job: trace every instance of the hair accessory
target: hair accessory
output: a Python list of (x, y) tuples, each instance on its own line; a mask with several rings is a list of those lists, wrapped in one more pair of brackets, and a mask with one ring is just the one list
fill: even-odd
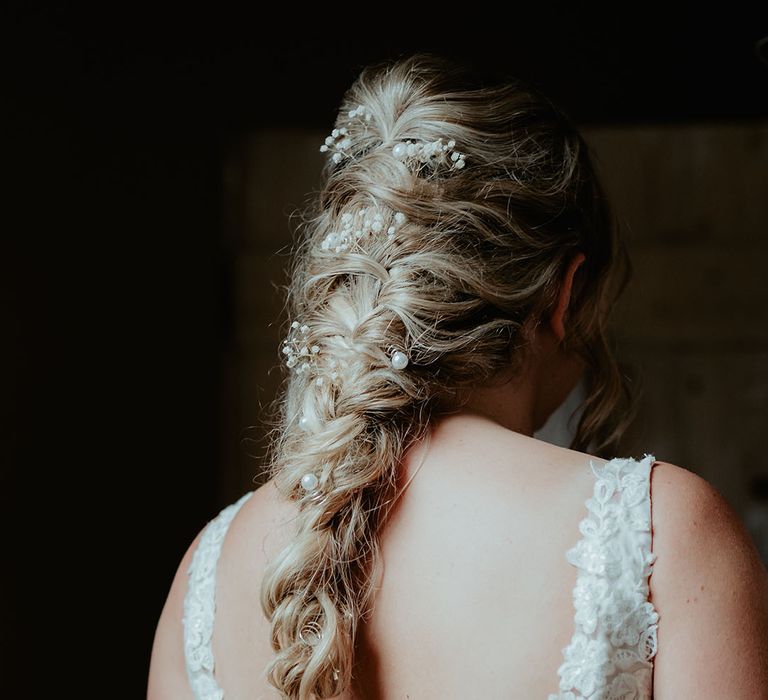
[(319, 487), (319, 479), (314, 473), (308, 472), (301, 477), (299, 484), (302, 489), (303, 493), (298, 499), (300, 509), (312, 505), (320, 505), (327, 497), (327, 493)]
[(346, 151), (352, 143), (348, 135), (348, 129), (345, 127), (333, 129), (330, 136), (326, 137), (324, 144), (320, 146), (320, 152), (326, 152), (333, 149), (335, 151), (332, 156), (333, 163), (338, 163), (349, 155)]
[(317, 477), (314, 473), (309, 472), (303, 475), (300, 482), (302, 487), (307, 491), (313, 491), (317, 488), (319, 481)]
[(372, 112), (368, 108), (363, 105), (359, 105), (356, 109), (349, 111), (348, 116), (350, 121), (359, 116), (361, 118), (366, 122), (370, 122), (372, 118)]
[(300, 324), (298, 320), (294, 320), (291, 325), (291, 329), (288, 336), (283, 342), (282, 352), (287, 356), (286, 364), (290, 368), (297, 366), (296, 372), (301, 374), (309, 371), (315, 355), (319, 352), (319, 348), (316, 344), (308, 348), (306, 337), (309, 331), (309, 326), (305, 324)]
[(308, 433), (311, 429), (311, 427), (309, 419), (306, 415), (302, 414), (298, 422), (300, 429)]
[[(394, 157), (412, 167), (419, 168), (423, 165), (428, 164), (434, 168), (441, 164), (447, 164), (451, 170), (459, 170), (465, 167), (466, 154), (455, 150), (456, 142), (452, 139), (443, 144), (443, 137), (431, 142), (420, 142), (412, 140), (403, 141), (395, 144), (392, 149)], [(352, 144), (350, 129), (354, 130), (353, 122), (359, 119), (363, 124), (366, 131), (373, 116), (372, 111), (363, 104), (347, 112), (347, 126), (335, 128), (320, 147), (320, 152), (331, 152), (333, 162), (337, 164), (350, 156), (348, 151)]]
[(420, 144), (410, 140), (395, 144), (392, 150), (393, 156), (411, 166), (416, 165), (429, 164), (434, 167), (441, 163), (447, 163), (453, 169), (464, 169), (466, 155), (455, 150), (456, 143), (453, 139), (444, 144), (442, 138), (432, 142)]
[(341, 217), (341, 230), (332, 232), (325, 237), (320, 246), (322, 250), (331, 250), (337, 253), (346, 251), (353, 247), (356, 242), (371, 236), (378, 235), (386, 229), (387, 236), (391, 239), (406, 220), (405, 214), (395, 211), (394, 216), (385, 214), (379, 209), (375, 207), (359, 208), (353, 212), (345, 212)]
[(393, 237), (402, 224), (406, 221), (405, 215), (401, 212), (395, 212), (394, 219), (395, 225), (389, 227), (387, 233), (389, 237)]
[[(320, 152), (326, 152), (333, 151), (332, 159), (335, 164), (350, 156), (347, 151), (351, 145), (348, 126), (340, 128), (335, 128), (320, 147)], [(348, 124), (351, 124), (355, 119), (360, 118), (363, 122), (366, 129), (373, 116), (371, 111), (363, 105), (359, 105), (358, 107), (348, 112)]]
[(399, 370), (403, 369), (407, 366), (409, 362), (409, 358), (403, 351), (397, 350), (392, 354), (391, 359), (391, 364), (394, 369)]
[(315, 378), (315, 382), (317, 386), (321, 386), (325, 384), (326, 380), (330, 380), (330, 384), (333, 384), (340, 374), (339, 369), (339, 361), (335, 358), (330, 359), (331, 369), (326, 375), (319, 375)]

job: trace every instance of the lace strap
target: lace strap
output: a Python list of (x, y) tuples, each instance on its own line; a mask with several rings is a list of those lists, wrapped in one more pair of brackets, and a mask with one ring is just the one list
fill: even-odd
[(215, 612), (215, 573), (223, 539), (232, 520), (242, 505), (254, 494), (250, 490), (237, 501), (227, 506), (207, 524), (194, 553), (188, 571), (188, 587), (184, 600), (184, 612), (183, 617), (185, 662), (190, 685), (197, 700), (222, 700), (224, 692), (218, 685), (214, 676), (214, 661), (211, 643)]
[(567, 561), (578, 569), (576, 585), (573, 592), (575, 630), (569, 645), (563, 649), (564, 661), (558, 669), (560, 693), (548, 695), (548, 700), (572, 700), (597, 697), (608, 700), (630, 697), (645, 700), (651, 697), (653, 661), (657, 646), (658, 613), (650, 602), (648, 581), (656, 555), (652, 552), (651, 527), (650, 476), (655, 457), (647, 453), (642, 460), (616, 457), (597, 469), (590, 459), (591, 470), (596, 478), (592, 497), (586, 500), (587, 516), (578, 524), (582, 537), (566, 554)]

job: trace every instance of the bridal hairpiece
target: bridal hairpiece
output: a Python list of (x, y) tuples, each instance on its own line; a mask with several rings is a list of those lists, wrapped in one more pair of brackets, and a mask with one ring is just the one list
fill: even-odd
[[(290, 368), (297, 368), (293, 371), (299, 374), (315, 373), (315, 384), (321, 386), (329, 379), (333, 382), (339, 377), (342, 359), (335, 357), (325, 358), (329, 370), (319, 371), (316, 360), (320, 353), (320, 347), (315, 344), (309, 345), (310, 328), (307, 324), (294, 320), (291, 325), (288, 335), (283, 342), (282, 353), (287, 356), (286, 365)], [(390, 364), (396, 370), (404, 369), (409, 364), (409, 357), (402, 351), (391, 345)]]
[[(320, 244), (320, 250), (341, 253), (351, 250), (359, 241), (386, 233), (388, 238), (392, 239), (407, 219), (402, 212), (385, 212), (376, 207), (364, 207), (342, 213), (340, 220), (340, 229), (328, 233)], [(323, 363), (318, 362), (321, 351), (317, 344), (310, 344), (311, 330), (307, 324), (294, 319), (291, 325), (288, 336), (283, 342), (282, 352), (287, 356), (286, 364), (300, 374), (313, 374), (316, 385), (321, 386), (327, 382), (333, 384), (340, 374), (342, 358), (336, 357), (322, 357)], [(425, 165), (435, 170), (444, 166), (457, 171), (465, 168), (467, 155), (456, 149), (456, 140), (439, 138), (431, 142), (409, 139), (395, 143), (391, 150), (392, 156), (417, 173)], [(347, 125), (335, 128), (320, 147), (322, 153), (331, 153), (331, 160), (337, 164), (349, 157), (353, 138), (361, 123), (365, 134), (373, 117), (372, 112), (362, 104), (347, 112)], [(310, 501), (319, 502), (326, 496), (319, 486), (319, 477), (312, 471), (301, 476), (300, 483)], [(388, 349), (391, 367), (398, 371), (405, 369), (410, 363), (409, 354), (391, 345)], [(303, 431), (312, 431), (312, 423), (305, 413), (297, 421)], [(305, 631), (310, 639), (317, 641), (318, 628), (310, 624)]]
[(398, 143), (393, 147), (392, 152), (397, 159), (410, 164), (430, 164), (434, 166), (440, 163), (448, 163), (452, 169), (460, 170), (465, 167), (466, 154), (455, 150), (456, 142), (452, 138), (445, 145), (442, 138), (428, 143), (420, 143), (409, 141)]
[(332, 159), (334, 163), (338, 163), (348, 156), (347, 150), (352, 143), (348, 135), (348, 130), (345, 126), (341, 128), (334, 128), (330, 136), (326, 137), (325, 142), (320, 147), (320, 152), (327, 152), (333, 149)]
[[(456, 141), (451, 139), (444, 143), (443, 137), (431, 142), (426, 142), (410, 139), (396, 143), (392, 148), (393, 156), (410, 167), (419, 168), (427, 163), (434, 168), (440, 165), (448, 165), (451, 170), (462, 170), (466, 164), (466, 154), (455, 150)], [(371, 111), (362, 104), (347, 113), (347, 126), (335, 128), (320, 147), (320, 152), (331, 152), (333, 162), (337, 164), (350, 156), (349, 149), (352, 144), (351, 131), (356, 129), (356, 121), (361, 120), (366, 131), (373, 115)]]
[(301, 324), (296, 320), (291, 323), (291, 329), (288, 336), (283, 342), (282, 352), (287, 356), (286, 364), (290, 368), (297, 367), (296, 372), (301, 374), (309, 372), (313, 363), (314, 356), (319, 352), (319, 348), (316, 344), (308, 347), (306, 343), (306, 337), (310, 327), (305, 324)]
[(359, 118), (363, 123), (366, 130), (373, 116), (370, 110), (363, 105), (359, 105), (358, 107), (348, 112), (348, 127), (335, 128), (320, 147), (320, 152), (326, 152), (333, 151), (332, 158), (333, 162), (337, 164), (349, 155), (346, 150), (351, 146), (351, 140), (349, 136), (349, 128), (354, 121)]
[[(307, 374), (314, 373), (314, 380), (317, 386), (321, 386), (328, 382), (333, 384), (340, 374), (342, 359), (338, 357), (325, 357), (323, 362), (325, 366), (321, 369), (317, 361), (321, 353), (318, 345), (308, 343), (311, 336), (311, 330), (308, 324), (295, 320), (291, 324), (288, 336), (283, 342), (282, 353), (287, 356), (286, 365), (299, 374)], [(310, 500), (318, 502), (324, 498), (324, 494), (318, 489), (319, 479), (316, 474), (309, 472), (301, 477), (300, 483), (305, 492), (310, 494)], [(390, 363), (394, 370), (403, 370), (409, 363), (408, 354), (390, 345)], [(311, 422), (303, 413), (299, 420), (299, 427), (305, 431), (312, 431)]]
[(378, 235), (386, 230), (387, 237), (391, 239), (406, 220), (405, 214), (396, 211), (393, 216), (385, 214), (382, 210), (375, 207), (366, 207), (342, 214), (340, 221), (342, 229), (329, 233), (320, 244), (321, 250), (331, 250), (337, 253), (345, 252), (353, 247), (355, 243), (369, 237)]

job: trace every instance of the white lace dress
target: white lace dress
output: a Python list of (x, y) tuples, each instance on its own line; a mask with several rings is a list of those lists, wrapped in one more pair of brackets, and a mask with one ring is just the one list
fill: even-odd
[[(577, 568), (577, 582), (573, 591), (574, 613), (574, 632), (570, 643), (562, 650), (564, 659), (558, 670), (559, 691), (548, 695), (547, 700), (648, 700), (652, 698), (653, 670), (659, 616), (650, 600), (648, 582), (656, 556), (652, 551), (650, 477), (655, 458), (647, 453), (642, 459), (614, 458), (597, 468), (590, 459), (590, 466), (595, 478), (593, 494), (586, 502), (587, 515), (579, 524), (581, 538), (565, 554), (566, 561)], [(189, 681), (197, 700), (222, 700), (224, 695), (215, 678), (211, 642), (215, 610), (215, 575), (222, 542), (231, 521), (239, 509), (254, 493), (249, 492), (227, 507), (207, 524), (188, 570), (188, 588), (184, 602), (184, 651)]]

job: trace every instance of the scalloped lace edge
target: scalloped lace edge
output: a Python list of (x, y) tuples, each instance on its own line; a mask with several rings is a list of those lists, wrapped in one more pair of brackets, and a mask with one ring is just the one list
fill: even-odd
[(582, 536), (566, 553), (566, 560), (578, 569), (577, 582), (573, 590), (574, 612), (574, 631), (571, 641), (562, 651), (564, 660), (558, 669), (559, 692), (548, 695), (547, 700), (618, 700), (629, 697), (645, 700), (652, 697), (653, 660), (657, 649), (656, 637), (659, 615), (650, 600), (648, 579), (652, 573), (656, 555), (652, 550), (650, 483), (651, 470), (657, 459), (647, 452), (642, 459), (615, 458), (596, 468), (590, 458), (590, 467), (596, 478), (592, 495), (586, 502), (587, 514), (578, 526)]

